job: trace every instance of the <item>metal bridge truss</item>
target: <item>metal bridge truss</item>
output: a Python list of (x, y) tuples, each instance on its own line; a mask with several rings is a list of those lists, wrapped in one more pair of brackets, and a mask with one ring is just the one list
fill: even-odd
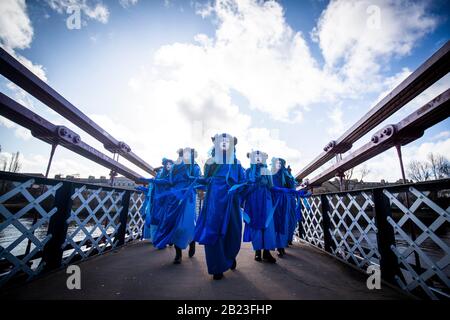
[(77, 153), (86, 158), (115, 171), (137, 182), (141, 176), (137, 173), (104, 154), (82, 141), (79, 135), (64, 126), (57, 126), (48, 121), (0, 92), (0, 115), (1, 115), (30, 130), (33, 136), (43, 141), (52, 145), (57, 144)]
[(426, 129), (447, 118), (450, 116), (450, 89), (447, 90), (396, 124), (387, 126), (373, 135), (371, 141), (351, 153), (310, 180), (309, 183), (312, 186), (317, 186), (331, 179), (340, 173), (344, 172), (356, 166), (397, 145), (402, 146), (407, 144), (421, 137)]
[(388, 94), (340, 137), (326, 145), (323, 152), (304, 168), (295, 175), (296, 179), (300, 181), (337, 155), (346, 152), (351, 149), (354, 143), (382, 122), (444, 76), (450, 71), (450, 42), (448, 42), (435, 53), (409, 76)]
[[(119, 154), (143, 170), (152, 175), (155, 175), (153, 167), (137, 156), (125, 142), (119, 141), (112, 136), (52, 88), (2, 48), (0, 48), (0, 73), (5, 77), (39, 100), (44, 104), (83, 130), (102, 143), (105, 149), (115, 154)], [(100, 152), (89, 146), (82, 154), (80, 148), (74, 148), (73, 151), (85, 156), (90, 153), (98, 154)], [(39, 131), (38, 127), (41, 124), (33, 118), (28, 119), (28, 128), (31, 126), (36, 126), (35, 133)], [(81, 140), (78, 134), (74, 134), (78, 142)], [(10, 118), (11, 121), (17, 122), (15, 118)], [(89, 159), (93, 160), (96, 156), (91, 156)], [(100, 165), (105, 165), (104, 160)], [(110, 165), (106, 167), (113, 169)], [(2, 111), (0, 115), (5, 115)], [(66, 148), (68, 142), (66, 140)]]

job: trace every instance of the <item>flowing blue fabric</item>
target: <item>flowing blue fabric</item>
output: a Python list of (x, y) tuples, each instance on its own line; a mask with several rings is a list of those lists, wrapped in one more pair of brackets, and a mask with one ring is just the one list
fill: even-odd
[(244, 171), (239, 163), (235, 159), (234, 164), (220, 163), (213, 161), (209, 161), (205, 166), (204, 174), (205, 178), (202, 182), (206, 184), (206, 192), (204, 204), (197, 222), (195, 233), (195, 240), (200, 244), (204, 245), (207, 265), (209, 274), (219, 274), (224, 272), (230, 268), (240, 249), (242, 232), (242, 220), (240, 210), (239, 195), (228, 192), (233, 185), (239, 184), (245, 181)]
[[(289, 239), (290, 231), (291, 231), (290, 227), (295, 224), (295, 199), (292, 195), (287, 192), (278, 192), (274, 190), (272, 192), (273, 202), (278, 201), (278, 204), (275, 210), (274, 216), (274, 220), (276, 239), (276, 248), (283, 248), (287, 247)], [(286, 177), (281, 169), (277, 173), (272, 176), (274, 187), (285, 188), (290, 187), (286, 182)]]
[(277, 236), (277, 248), (282, 248), (287, 247), (289, 241), (292, 241), (293, 236), (297, 223), (297, 204), (295, 190), (296, 183), (294, 178), (285, 167), (285, 160), (280, 159), (282, 166), (273, 176), (274, 186), (290, 190), (286, 192), (273, 192), (273, 198), (279, 200), (279, 205), (277, 208), (275, 215), (275, 225)]
[(248, 216), (250, 221), (245, 223), (244, 238), (244, 242), (252, 242), (254, 250), (259, 250), (263, 249), (272, 250), (276, 248), (276, 243), (275, 228), (273, 216), (278, 203), (273, 204), (271, 190), (273, 183), (270, 175), (261, 175), (261, 169), (265, 169), (266, 166), (262, 164), (251, 164), (250, 168), (246, 170), (246, 178), (248, 188), (244, 197), (245, 201), (244, 211)]
[(159, 195), (169, 190), (170, 186), (169, 178), (170, 172), (163, 167), (157, 174), (156, 179), (141, 179), (149, 184), (149, 188), (142, 187), (138, 187), (139, 190), (143, 191), (146, 195), (145, 201), (143, 206), (145, 214), (145, 221), (143, 235), (143, 239), (149, 239), (154, 240), (155, 233), (160, 222), (161, 217), (166, 210), (166, 206), (165, 199), (161, 199)]
[(200, 167), (196, 164), (190, 165), (182, 162), (174, 165), (169, 175), (170, 190), (163, 193), (163, 196), (155, 197), (164, 203), (163, 207), (165, 211), (160, 213), (160, 220), (155, 233), (153, 242), (154, 246), (160, 249), (164, 248), (167, 244), (172, 244), (184, 250), (193, 239), (195, 224), (195, 214), (196, 198), (194, 186), (196, 177), (200, 176)]

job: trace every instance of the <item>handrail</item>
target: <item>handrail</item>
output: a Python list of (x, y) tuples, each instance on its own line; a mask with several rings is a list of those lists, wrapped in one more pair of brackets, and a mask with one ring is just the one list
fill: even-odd
[(129, 191), (139, 193), (141, 193), (141, 191), (132, 188), (120, 187), (113, 187), (108, 185), (88, 183), (89, 182), (78, 182), (73, 180), (63, 179), (59, 179), (47, 178), (36, 176), (19, 173), (15, 173), (3, 171), (0, 171), (0, 180), (5, 180), (19, 182), (25, 182), (31, 179), (33, 179), (36, 184), (48, 185), (52, 186), (56, 185), (61, 182), (69, 182), (75, 187), (80, 187), (85, 186), (89, 189), (97, 189), (100, 187), (105, 191), (111, 191), (115, 190), (120, 191)]
[(78, 134), (63, 126), (57, 126), (48, 121), (0, 92), (0, 115), (5, 117), (30, 130), (33, 136), (49, 144), (58, 144), (74, 152), (103, 166), (113, 170), (137, 182), (142, 176), (87, 144), (83, 142)]
[(29, 93), (59, 114), (77, 126), (102, 143), (106, 149), (114, 153), (118, 153), (131, 162), (140, 168), (154, 176), (155, 174), (153, 167), (151, 166), (142, 159), (132, 152), (130, 147), (125, 143), (117, 140), (81, 111), (22, 64), (2, 48), (0, 48), (0, 73), (8, 79)]
[(319, 197), (325, 195), (332, 195), (341, 196), (349, 194), (351, 195), (358, 194), (364, 192), (372, 192), (377, 190), (381, 190), (388, 189), (393, 192), (404, 192), (408, 191), (410, 187), (414, 187), (418, 190), (450, 190), (450, 178), (434, 180), (419, 182), (415, 182), (404, 184), (398, 183), (394, 184), (382, 185), (380, 186), (363, 188), (345, 191), (329, 192), (314, 193), (314, 197)]
[(340, 173), (344, 172), (374, 157), (396, 145), (405, 145), (421, 137), (426, 129), (447, 118), (450, 116), (450, 88), (408, 116), (401, 121), (394, 125), (389, 125), (376, 133), (374, 135), (370, 141), (341, 160), (310, 180), (309, 185), (314, 186), (319, 185)]
[(331, 159), (337, 154), (343, 153), (351, 149), (353, 143), (358, 140), (382, 122), (444, 76), (450, 71), (450, 41), (447, 41), (445, 44), (410, 75), (388, 94), (351, 127), (340, 137), (335, 141), (331, 141), (324, 149), (324, 151), (295, 175), (296, 179), (300, 181)]

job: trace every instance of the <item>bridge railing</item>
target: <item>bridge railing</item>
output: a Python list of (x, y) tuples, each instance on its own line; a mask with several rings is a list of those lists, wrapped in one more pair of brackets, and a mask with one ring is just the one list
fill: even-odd
[(66, 266), (70, 264), (110, 250), (134, 240), (141, 238), (143, 222), (140, 211), (144, 201), (144, 196), (141, 192), (129, 189), (65, 181), (4, 172), (0, 172), (0, 287), (5, 285), (33, 279), (44, 272)]
[(303, 240), (329, 253), (339, 259), (365, 271), (371, 265), (379, 266), (383, 279), (417, 296), (435, 299), (450, 299), (450, 178), (438, 181), (382, 187), (371, 189), (314, 195), (307, 200), (308, 204), (303, 206), (303, 220), (297, 235)]

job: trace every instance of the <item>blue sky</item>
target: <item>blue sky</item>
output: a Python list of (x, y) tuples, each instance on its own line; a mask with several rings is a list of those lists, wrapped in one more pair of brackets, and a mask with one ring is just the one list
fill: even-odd
[[(226, 131), (239, 137), (238, 156), (244, 165), (248, 164), (245, 153), (258, 148), (272, 155), (286, 158), (296, 172), (321, 152), (324, 145), (342, 133), (448, 40), (450, 27), (448, 16), (450, 5), (445, 1), (290, 1), (220, 0), (216, 1), (70, 0), (2, 0), (0, 4), (0, 43), (76, 106), (119, 139), (127, 142), (137, 154), (153, 165), (158, 166), (162, 157), (175, 157), (175, 149), (190, 146), (199, 149), (199, 162), (204, 162), (210, 147), (210, 135)], [(27, 131), (0, 117), (0, 140), (3, 158), (16, 151), (22, 152), (23, 172), (44, 172), (50, 147), (31, 137)], [(450, 119), (426, 131), (425, 136), (405, 148), (405, 161), (423, 160), (430, 151), (450, 155)], [(79, 133), (84, 141), (100, 149), (101, 144), (34, 99), (1, 78), (0, 90), (54, 123), (66, 125)], [(107, 170), (60, 147), (56, 154), (51, 174), (107, 175)], [(393, 149), (367, 163), (371, 171), (367, 179), (396, 181), (400, 174)], [(395, 123), (449, 87), (450, 78), (446, 76), (384, 123)], [(71, 30), (67, 28), (68, 7), (80, 8), (82, 28)], [(370, 132), (355, 147), (370, 140)]]

